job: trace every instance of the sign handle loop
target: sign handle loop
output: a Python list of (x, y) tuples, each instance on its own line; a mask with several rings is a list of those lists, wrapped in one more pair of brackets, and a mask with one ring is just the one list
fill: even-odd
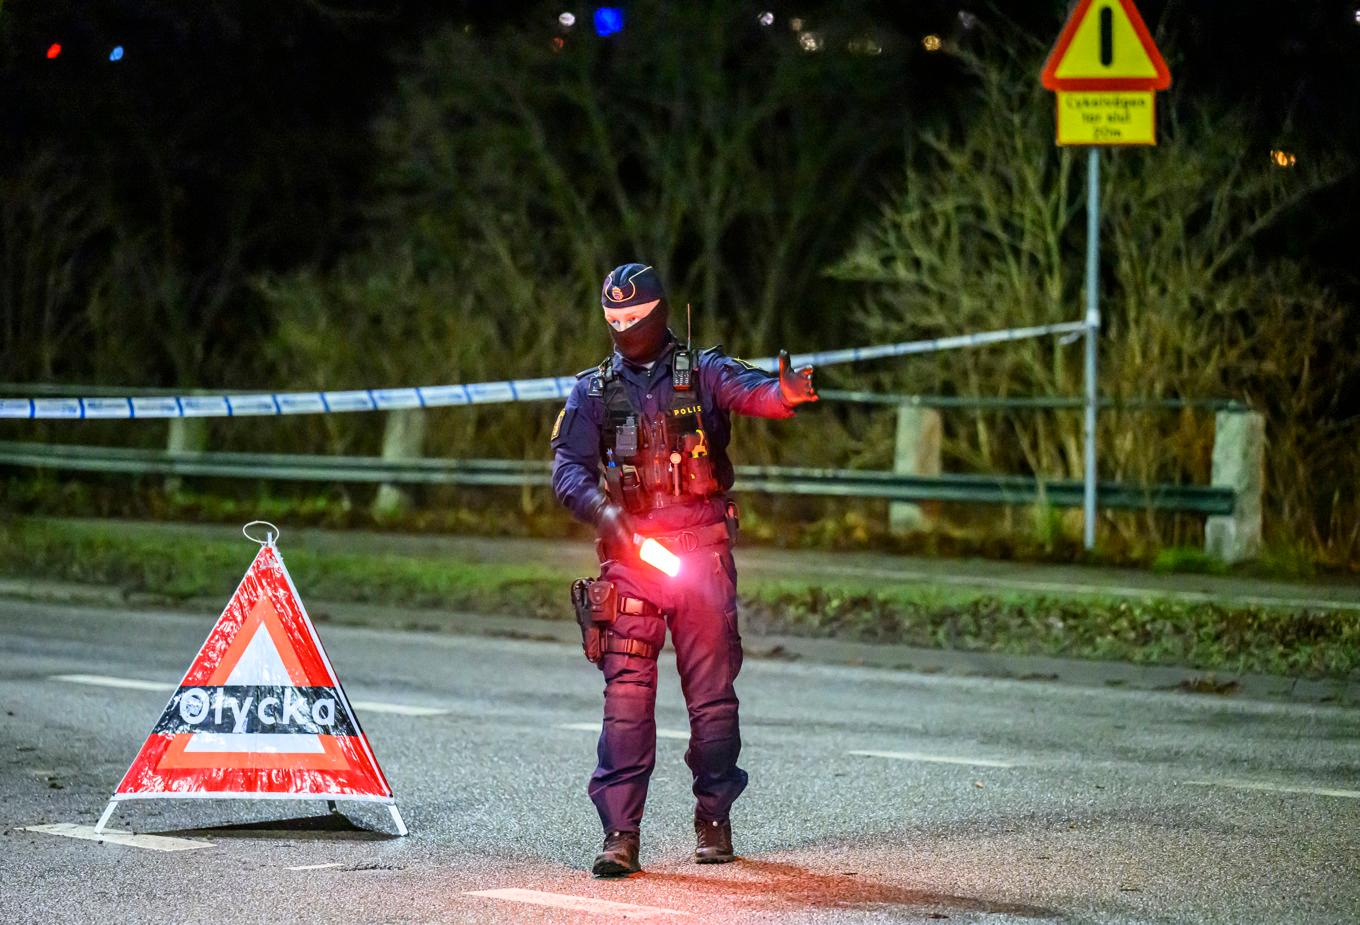
[[(246, 538), (263, 546), (274, 546), (280, 533), (279, 529), (273, 524), (269, 522), (260, 520), (256, 520), (248, 523), (242, 527), (242, 533)], [(258, 525), (268, 528), (265, 533), (265, 539), (262, 540), (250, 533), (250, 528)]]

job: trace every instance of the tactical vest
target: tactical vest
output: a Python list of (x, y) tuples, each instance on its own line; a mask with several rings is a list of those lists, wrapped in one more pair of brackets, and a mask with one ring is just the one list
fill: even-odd
[(676, 504), (691, 503), (720, 493), (703, 427), (697, 368), (693, 369), (690, 389), (674, 388), (670, 406), (650, 419), (634, 406), (626, 387), (612, 366), (612, 359), (606, 359), (594, 372), (587, 395), (603, 399), (605, 411), (600, 451), (604, 467), (604, 481), (609, 497), (633, 514)]

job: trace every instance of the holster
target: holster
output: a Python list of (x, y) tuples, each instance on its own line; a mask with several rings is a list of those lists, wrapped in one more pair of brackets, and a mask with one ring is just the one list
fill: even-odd
[(581, 578), (573, 582), (571, 592), (574, 611), (582, 633), (583, 650), (586, 657), (592, 664), (598, 664), (604, 655), (607, 628), (614, 621), (616, 594), (612, 582)]
[(659, 649), (649, 643), (616, 635), (612, 628), (621, 606), (630, 614), (655, 614), (655, 608), (640, 599), (632, 597), (621, 598), (613, 582), (609, 580), (582, 578), (573, 582), (571, 590), (573, 606), (578, 624), (581, 628), (584, 655), (591, 663), (598, 664), (606, 653), (614, 652), (656, 659)]

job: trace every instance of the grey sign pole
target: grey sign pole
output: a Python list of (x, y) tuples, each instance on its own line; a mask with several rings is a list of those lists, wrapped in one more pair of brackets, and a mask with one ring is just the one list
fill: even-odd
[(1084, 547), (1088, 550), (1094, 549), (1096, 529), (1096, 431), (1098, 398), (1097, 381), (1097, 351), (1100, 326), (1099, 293), (1099, 175), (1100, 157), (1099, 148), (1088, 148), (1088, 200), (1087, 207), (1088, 229), (1086, 274), (1085, 365), (1084, 464)]

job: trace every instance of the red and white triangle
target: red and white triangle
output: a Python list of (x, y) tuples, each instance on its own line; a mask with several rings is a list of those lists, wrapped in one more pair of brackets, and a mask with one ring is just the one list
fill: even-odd
[(263, 545), (114, 794), (97, 830), (103, 827), (119, 800), (154, 798), (239, 798), (361, 800), (388, 804), (401, 834), (406, 834), (391, 791), (276, 547), (270, 543)]

